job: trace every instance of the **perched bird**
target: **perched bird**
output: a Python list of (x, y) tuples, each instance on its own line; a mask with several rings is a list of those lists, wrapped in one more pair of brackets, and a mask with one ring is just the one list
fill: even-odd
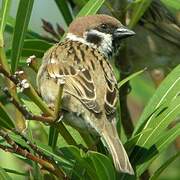
[(105, 15), (93, 15), (78, 18), (70, 24), (65, 40), (55, 45), (45, 53), (44, 57), (37, 76), (37, 83), (39, 91), (42, 97), (49, 105), (53, 105), (57, 97), (59, 84), (60, 80), (65, 82), (63, 91), (62, 102), (62, 108), (64, 111), (64, 118), (66, 123), (78, 128), (87, 130), (91, 133), (100, 135), (106, 143), (111, 154), (116, 168), (119, 171), (131, 174), (134, 173), (125, 150), (118, 136), (116, 128), (115, 112), (118, 95), (117, 83), (109, 60), (118, 49), (121, 43), (121, 40), (136, 33), (126, 28), (115, 18)]

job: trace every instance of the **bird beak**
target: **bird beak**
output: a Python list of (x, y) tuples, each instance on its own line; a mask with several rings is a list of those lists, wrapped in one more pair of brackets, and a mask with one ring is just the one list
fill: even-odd
[(114, 31), (114, 37), (118, 39), (120, 39), (127, 38), (127, 37), (135, 35), (135, 32), (123, 26), (118, 28)]

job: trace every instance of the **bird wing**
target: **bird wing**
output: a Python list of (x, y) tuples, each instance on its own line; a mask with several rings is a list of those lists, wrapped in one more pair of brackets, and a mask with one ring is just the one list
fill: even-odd
[(104, 60), (105, 61), (100, 61), (100, 64), (102, 68), (106, 83), (106, 87), (105, 85), (106, 91), (104, 99), (104, 107), (107, 118), (113, 119), (110, 117), (115, 114), (116, 106), (118, 95), (117, 82), (113, 73), (112, 67), (111, 66), (108, 61)]
[(64, 47), (66, 46), (61, 44), (57, 46), (51, 51), (51, 55), (48, 58), (47, 67), (48, 76), (54, 79), (59, 80), (65, 79), (65, 85), (64, 92), (69, 94), (73, 96), (79, 100), (85, 107), (96, 114), (101, 113), (101, 110), (99, 104), (97, 103), (96, 96), (96, 88), (94, 84), (93, 78), (89, 68), (85, 62), (84, 64), (83, 58), (83, 54), (82, 53), (77, 55), (77, 53), (81, 53), (78, 51), (74, 52), (74, 47), (73, 49), (71, 43), (68, 47)]
[[(78, 99), (85, 107), (94, 113), (97, 114), (102, 112), (102, 109), (105, 109), (105, 112), (108, 118), (112, 119), (111, 117), (115, 112), (115, 108), (117, 100), (118, 93), (117, 88), (117, 83), (115, 78), (113, 72), (112, 68), (107, 59), (100, 53), (96, 50), (85, 45), (81, 43), (68, 41), (58, 45), (53, 48), (46, 58), (47, 59), (47, 71), (49, 76), (54, 79), (58, 80), (65, 79), (65, 86), (64, 91)], [(104, 76), (104, 81), (97, 82), (98, 76)], [(98, 99), (103, 97), (104, 107), (102, 107), (102, 99), (100, 100)], [(99, 86), (103, 86), (105, 88), (98, 90)], [(97, 65), (101, 69), (97, 71)], [(97, 91), (100, 92), (97, 99)], [(99, 91), (102, 90), (102, 93)]]

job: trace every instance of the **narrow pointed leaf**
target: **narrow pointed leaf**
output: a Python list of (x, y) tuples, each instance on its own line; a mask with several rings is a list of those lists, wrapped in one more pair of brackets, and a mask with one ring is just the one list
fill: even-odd
[(14, 170), (5, 168), (2, 168), (8, 173), (24, 176), (28, 176), (28, 173), (25, 173)]
[(78, 166), (79, 173), (77, 174), (79, 175), (84, 172), (86, 172), (86, 173), (90, 179), (103, 180), (108, 180), (110, 179), (115, 180), (115, 169), (114, 169), (112, 161), (106, 156), (97, 152), (88, 151), (87, 153), (84, 152), (76, 147), (72, 146), (66, 146), (68, 147), (61, 148), (61, 151), (66, 154), (64, 155), (70, 159), (75, 160), (75, 166)]
[(97, 13), (97, 12), (101, 7), (105, 1), (106, 0), (89, 0), (87, 4), (86, 2), (86, 4), (80, 11), (76, 17), (91, 15), (93, 15)]
[(166, 132), (163, 133), (152, 146), (148, 150), (141, 154), (141, 158), (138, 159), (136, 163), (137, 164), (136, 169), (137, 175), (140, 176), (149, 166), (162, 152), (163, 151), (177, 138), (180, 134), (180, 124), (178, 124), (173, 128), (171, 129)]
[(28, 57), (33, 54), (38, 58), (42, 58), (44, 54), (52, 45), (52, 44), (47, 42), (43, 40), (37, 39), (28, 39), (24, 41), (24, 45), (22, 49), (22, 56), (24, 57)]
[(73, 1), (77, 6), (81, 7), (85, 5), (88, 1), (89, 0), (73, 0)]
[(62, 14), (64, 18), (64, 19), (68, 26), (71, 22), (72, 22), (73, 18), (70, 10), (68, 5), (68, 1), (66, 0), (55, 0), (55, 2), (59, 10)]
[(11, 69), (13, 73), (16, 71), (21, 54), (22, 49), (24, 42), (24, 40), (27, 29), (31, 14), (34, 1), (35, 0), (29, 0), (23, 1), (25, 0), (20, 0), (17, 14), (16, 19), (15, 27), (13, 37), (12, 47), (11, 62)]
[(158, 179), (162, 172), (167, 168), (168, 168), (169, 164), (170, 166), (171, 164), (172, 163), (180, 157), (180, 152), (177, 152), (176, 154), (169, 158), (166, 162), (162, 164), (163, 165), (159, 167), (150, 178), (150, 180), (154, 180)]
[[(26, 39), (24, 42), (23, 48), (22, 49), (21, 56), (26, 58), (32, 55), (35, 55), (37, 59), (38, 58), (42, 58), (44, 55), (44, 53), (54, 44), (49, 43), (46, 41), (39, 39)], [(11, 50), (9, 50), (11, 49), (7, 50), (6, 54), (8, 57), (11, 53)]]
[(4, 46), (5, 46), (4, 41), (4, 32), (7, 22), (9, 12), (11, 3), (11, 0), (5, 0), (1, 2), (2, 6), (1, 15), (0, 30), (0, 63), (6, 71), (10, 72), (9, 71), (11, 70), (9, 70), (9, 66), (5, 55), (5, 51)]
[(15, 127), (14, 124), (13, 120), (12, 119), (9, 115), (4, 106), (0, 103), (0, 127), (5, 127), (3, 128), (11, 129)]
[(151, 4), (152, 0), (140, 0), (138, 1), (136, 2), (138, 3), (134, 3), (134, 5), (131, 16), (132, 17), (128, 26), (131, 28), (133, 28), (137, 23), (143, 15), (145, 11), (146, 11), (150, 4)]
[(145, 134), (149, 134), (150, 131), (152, 131), (151, 127), (150, 129), (143, 130), (143, 131), (133, 137), (129, 139), (128, 140), (124, 145), (124, 146), (127, 151), (127, 152), (131, 153), (132, 149), (133, 151), (133, 145), (134, 147), (136, 143), (138, 138), (142, 135)]
[(11, 0), (6, 0), (2, 1), (2, 8), (1, 15), (0, 30), (0, 47), (3, 47), (4, 45), (3, 39), (3, 35), (7, 21), (9, 11), (11, 4)]
[(118, 83), (118, 88), (119, 88), (127, 82), (137, 76), (143, 73), (146, 69), (147, 68), (144, 69), (139, 71), (135, 73), (134, 73), (121, 81)]
[[(180, 71), (180, 65), (178, 65), (164, 80), (156, 91), (153, 96), (148, 103), (145, 108), (139, 119), (134, 131), (133, 134), (134, 135), (138, 133), (143, 129), (141, 128), (148, 128), (148, 127), (152, 120), (155, 116), (155, 114), (151, 116), (150, 115), (163, 105), (165, 103), (167, 104), (171, 102), (172, 99), (178, 95), (180, 87), (180, 75), (179, 77)], [(142, 124), (146, 124), (145, 126)]]
[(142, 120), (141, 124), (144, 127), (139, 129), (137, 132), (143, 131), (146, 129), (151, 129), (150, 133), (144, 134), (143, 134), (138, 138), (136, 143), (135, 144), (135, 145), (140, 148), (134, 148), (132, 160), (137, 166), (140, 160), (142, 163), (142, 158), (148, 151), (149, 153), (149, 148), (153, 147), (154, 146), (154, 142), (164, 134), (166, 129), (171, 122), (180, 114), (180, 98), (179, 94), (180, 84), (180, 66), (178, 66), (172, 71), (160, 86), (157, 90), (154, 95), (151, 99), (149, 104), (146, 107), (144, 111), (144, 112), (148, 113), (144, 117), (144, 123)]
[(4, 169), (0, 167), (0, 179), (3, 180), (12, 180), (12, 179)]
[(100, 180), (109, 180), (109, 179), (113, 180), (117, 179), (115, 177), (115, 170), (112, 163), (109, 158), (108, 158), (104, 155), (97, 152), (93, 152), (91, 151), (87, 153), (89, 154), (88, 155), (91, 160), (92, 161), (95, 168), (96, 172), (97, 175)]
[(160, 0), (169, 7), (174, 8), (172, 9), (180, 10), (180, 1), (178, 0)]
[(148, 129), (153, 129), (147, 134), (142, 134), (140, 138), (138, 140), (136, 144), (137, 145), (143, 146), (143, 147), (147, 148), (153, 144), (155, 140), (159, 137), (168, 126), (180, 113), (180, 96), (179, 96), (173, 100), (169, 106), (166, 106), (166, 103), (163, 107), (162, 105), (162, 109), (159, 109), (156, 113), (152, 114), (156, 116), (150, 121), (152, 122), (148, 125)]

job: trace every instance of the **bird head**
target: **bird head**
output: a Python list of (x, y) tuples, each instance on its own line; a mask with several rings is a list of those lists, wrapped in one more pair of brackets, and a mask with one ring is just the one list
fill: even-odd
[(106, 15), (98, 14), (100, 15), (92, 15), (88, 16), (80, 17), (76, 19), (70, 24), (66, 38), (75, 41), (79, 41), (95, 48), (97, 48), (104, 54), (108, 57), (113, 55), (113, 54), (117, 52), (120, 46), (121, 42), (122, 39), (126, 38), (135, 34), (133, 31), (122, 25), (120, 21), (113, 17)]

